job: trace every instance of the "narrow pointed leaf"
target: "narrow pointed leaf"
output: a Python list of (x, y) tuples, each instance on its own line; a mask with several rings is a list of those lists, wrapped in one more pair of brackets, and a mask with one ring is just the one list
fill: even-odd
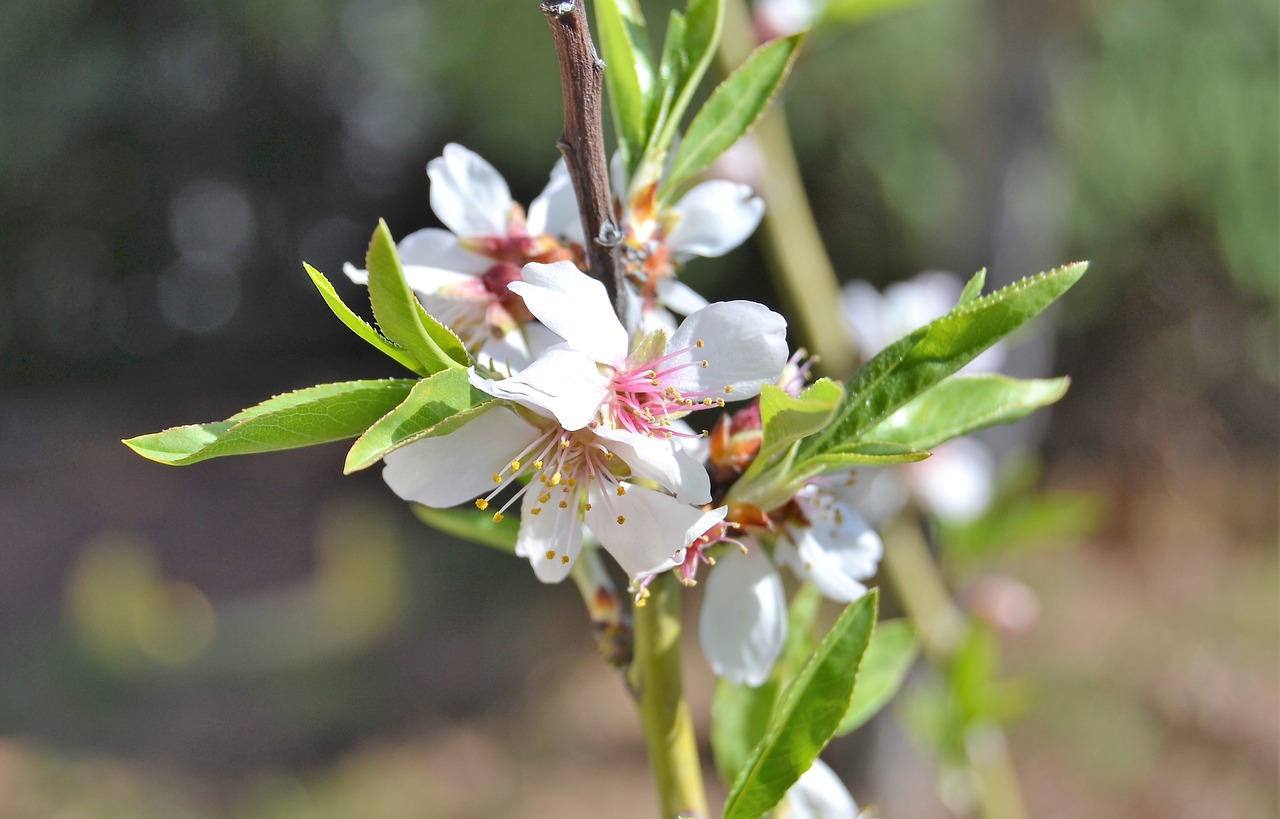
[(760, 405), (762, 438), (759, 452), (742, 480), (749, 481), (766, 470), (783, 450), (805, 437), (817, 433), (825, 427), (840, 405), (844, 394), (842, 385), (822, 377), (797, 396), (792, 396), (782, 389), (772, 385), (764, 385), (760, 395)]
[(367, 468), (395, 449), (418, 440), (451, 432), (489, 407), (496, 400), (471, 386), (466, 370), (450, 368), (418, 381), (403, 402), (391, 410), (365, 431), (348, 452), (344, 469), (347, 474)]
[(648, 140), (645, 147), (644, 159), (651, 164), (661, 165), (663, 156), (670, 146), (670, 141), (664, 141), (663, 135), (672, 132), (666, 126), (684, 68), (684, 40), (686, 25), (684, 16), (673, 9), (669, 16), (658, 68), (658, 83), (651, 96), (647, 120)]
[(439, 509), (411, 503), (412, 510), (419, 519), (436, 529), (458, 538), (514, 554), (519, 526), (519, 516), (506, 516), (495, 523), (492, 513), (472, 508)]
[(906, 675), (918, 654), (918, 645), (915, 633), (910, 623), (904, 620), (891, 620), (878, 623), (859, 670), (857, 685), (849, 709), (836, 732), (836, 736), (844, 736), (862, 726), (891, 701), (901, 687)]
[(681, 52), (680, 71), (675, 81), (675, 98), (667, 115), (665, 125), (664, 144), (670, 145), (689, 106), (714, 56), (722, 30), (725, 0), (689, 0), (684, 15), (685, 26), (680, 43)]
[(217, 457), (267, 452), (302, 447), (355, 437), (404, 400), (416, 382), (412, 379), (358, 381), (321, 385), (278, 396), (241, 412), (222, 422), (182, 426), (125, 440), (125, 444), (143, 457), (169, 465), (186, 465)]
[(660, 192), (660, 199), (668, 201), (681, 190), (681, 185), (703, 169), (752, 128), (780, 89), (793, 64), (804, 35), (799, 34), (777, 40), (756, 49), (745, 63), (728, 76), (713, 92), (690, 124), (672, 162), (672, 166)]
[(1021, 380), (998, 374), (957, 374), (947, 378), (900, 408), (867, 432), (865, 437), (879, 441), (898, 443), (919, 449), (930, 449), (948, 440), (994, 425), (1014, 422), (1061, 399), (1069, 386), (1068, 377)]
[(957, 305), (964, 305), (980, 297), (985, 284), (986, 268), (981, 269), (966, 283), (958, 300)]
[(827, 451), (798, 463), (792, 470), (796, 474), (808, 478), (831, 472), (844, 471), (861, 467), (880, 467), (922, 461), (931, 455), (928, 451), (897, 443), (868, 440), (863, 440), (851, 445)]
[(595, 5), (596, 17), (603, 55), (606, 62), (605, 77), (619, 147), (626, 159), (628, 173), (633, 172), (646, 142), (646, 118), (653, 81), (651, 64), (642, 13), (634, 0), (599, 0)]
[(1062, 295), (1084, 274), (1087, 263), (1079, 262), (1021, 280), (998, 291), (954, 308), (951, 312), (891, 345), (871, 360), (846, 383), (846, 400), (826, 433), (808, 439), (802, 447), (802, 456), (810, 456), (857, 441), (893, 412), (965, 365), (988, 347), (1026, 323)]
[(411, 353), (387, 340), (380, 333), (351, 310), (341, 299), (333, 286), (324, 275), (309, 264), (304, 263), (304, 268), (324, 300), (334, 314), (350, 329), (358, 336), (386, 355), (419, 375), (426, 375), (427, 371)]
[(723, 814), (724, 819), (757, 819), (775, 807), (787, 791), (811, 765), (830, 739), (849, 708), (860, 663), (875, 626), (877, 594), (875, 590), (847, 607), (782, 696), (765, 735), (753, 750), (730, 790)]
[(369, 276), (369, 292), (375, 318), (387, 339), (404, 348), (415, 357), (430, 374), (451, 367), (465, 367), (469, 365), (469, 357), (463, 345), (454, 333), (427, 313), (406, 281), (394, 241), (384, 221), (380, 220), (368, 249), (366, 264)]
[(926, 0), (829, 0), (824, 5), (823, 11), (818, 21), (820, 25), (839, 24), (858, 24), (871, 21), (893, 12), (926, 2)]

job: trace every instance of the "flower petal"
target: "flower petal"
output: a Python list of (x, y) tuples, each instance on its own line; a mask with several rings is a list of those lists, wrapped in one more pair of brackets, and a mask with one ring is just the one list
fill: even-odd
[(928, 510), (941, 519), (957, 522), (971, 521), (987, 510), (994, 496), (995, 460), (989, 448), (979, 440), (972, 438), (959, 438), (932, 448), (930, 457), (903, 470), (914, 493)]
[(836, 774), (821, 760), (815, 759), (811, 766), (787, 792), (783, 803), (788, 810), (781, 811), (790, 819), (857, 819), (858, 806)]
[(686, 548), (713, 525), (724, 519), (728, 508), (722, 507), (708, 512), (678, 501), (672, 496), (622, 481), (618, 486), (626, 493), (620, 495), (598, 485), (593, 486), (589, 499), (591, 505), (586, 514), (587, 524), (603, 546), (610, 552), (629, 576), (635, 577), (651, 573), (663, 566), (678, 552)]
[(625, 360), (628, 347), (628, 336), (618, 319), (602, 283), (582, 273), (572, 262), (563, 261), (550, 264), (533, 263), (525, 265), (521, 272), (522, 281), (512, 282), (508, 288), (520, 296), (531, 313), (550, 329), (566, 341), (571, 348), (591, 357), (595, 361), (617, 367)]
[(405, 267), (417, 265), (464, 273), (481, 274), (491, 266), (492, 261), (462, 248), (457, 235), (449, 231), (436, 228), (427, 228), (408, 234), (396, 245), (401, 262)]
[(795, 500), (811, 526), (787, 525), (786, 530), (787, 537), (778, 540), (774, 558), (790, 567), (799, 578), (813, 581), (824, 595), (836, 602), (849, 603), (866, 594), (866, 587), (860, 582), (874, 576), (883, 553), (883, 544), (878, 534), (848, 505), (831, 493), (816, 485), (810, 485), (796, 495)]
[(539, 503), (534, 490), (530, 488), (522, 498), (521, 523), (516, 546), (516, 554), (529, 559), (538, 579), (545, 583), (558, 583), (567, 576), (583, 546), (583, 528), (579, 503), (580, 491), (565, 492), (566, 507), (561, 508), (557, 502)]
[(711, 499), (709, 476), (704, 466), (683, 448), (677, 440), (645, 435), (620, 429), (600, 427), (594, 431), (597, 436), (608, 441), (607, 447), (622, 459), (636, 476), (652, 480), (673, 493), (680, 503), (702, 504), (709, 503)]
[(499, 406), (488, 410), (453, 432), (442, 436), (423, 439), (390, 452), (385, 458), (384, 480), (400, 498), (433, 507), (446, 508), (472, 499), (493, 488), (492, 474), (516, 456), (540, 434), (539, 430), (521, 419), (511, 410)]
[(448, 228), (459, 236), (506, 236), (509, 215), (513, 204), (508, 186), (503, 178), (490, 164), (473, 152), (457, 144), (445, 145), (442, 156), (430, 161), (427, 166), (427, 173), (430, 180), (430, 202), (433, 211)]
[[(669, 383), (686, 394), (709, 392), (731, 400), (750, 398), (758, 393), (762, 385), (776, 382), (787, 360), (786, 321), (782, 316), (758, 303), (747, 301), (730, 301), (711, 304), (687, 317), (672, 337), (668, 346), (671, 351), (682, 350), (663, 366), (669, 368), (682, 364), (690, 364), (667, 377)], [(706, 360), (708, 366), (702, 367), (698, 362)], [(695, 346), (700, 341), (705, 343), (701, 348)]]
[(673, 278), (663, 278), (658, 281), (657, 294), (659, 303), (682, 316), (687, 316), (709, 305), (707, 300), (690, 287)]
[(694, 256), (713, 257), (722, 255), (741, 244), (758, 226), (764, 211), (764, 201), (759, 197), (755, 196), (749, 186), (726, 180), (712, 180), (695, 186), (674, 207), (680, 219), (667, 237), (667, 244), (677, 258)]
[(546, 234), (585, 245), (582, 225), (575, 194), (565, 161), (561, 158), (552, 169), (549, 182), (537, 198), (530, 204), (527, 221), (527, 229), (531, 235)]
[(707, 579), (699, 626), (699, 635), (703, 651), (716, 675), (734, 683), (757, 687), (767, 680), (786, 639), (787, 619), (786, 600), (780, 577), (758, 545), (746, 554), (730, 549), (718, 558)]
[(587, 426), (596, 416), (600, 406), (608, 394), (609, 382), (590, 358), (561, 345), (545, 352), (527, 367), (509, 378), (498, 380), (482, 378), (472, 369), (470, 380), (475, 387), (493, 396), (514, 401), (539, 413), (554, 419), (567, 430), (577, 430)]

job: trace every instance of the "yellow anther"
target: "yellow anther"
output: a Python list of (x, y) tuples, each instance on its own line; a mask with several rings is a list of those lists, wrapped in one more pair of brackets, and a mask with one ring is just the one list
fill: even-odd
[(541, 514), (542, 508), (540, 507), (534, 507), (530, 512), (530, 514), (536, 516)]
[(705, 342), (703, 340), (699, 339), (696, 341), (696, 345), (698, 348), (702, 348), (705, 346)]
[(656, 370), (651, 369), (645, 373), (645, 376), (649, 378), (656, 378), (657, 376)]
[(478, 509), (482, 511), (488, 508), (488, 501), (483, 498), (479, 498), (475, 500), (475, 504)]
[(588, 503), (585, 504), (585, 511), (590, 511), (592, 508), (592, 504), (588, 502)]
[(621, 525), (625, 524), (625, 516), (619, 515), (616, 519), (617, 525)]
[(748, 554), (748, 550), (746, 546), (742, 544), (739, 544), (739, 548), (741, 553), (745, 555)]
[(555, 558), (556, 554), (555, 550), (548, 550), (545, 554), (546, 559), (550, 560)]
[(567, 508), (568, 504), (566, 500), (562, 500), (558, 503), (559, 508), (563, 509)]
[(512, 472), (515, 472), (519, 470), (521, 466), (521, 462), (517, 459), (512, 461), (510, 467)]
[(544, 504), (548, 502), (551, 497), (551, 493), (548, 492), (538, 496), (538, 503)]
[(734, 389), (732, 385), (726, 385), (724, 389), (725, 394), (726, 393), (731, 393), (735, 390)]
[(562, 479), (562, 474), (558, 471), (551, 476), (549, 483), (550, 486), (555, 486), (559, 485)]
[(533, 465), (535, 469), (543, 469), (544, 462), (540, 459), (534, 461)]
[(651, 386), (657, 387), (661, 384), (660, 383), (658, 379), (655, 378), (650, 381)]
[(617, 487), (617, 496), (624, 496), (626, 493), (626, 486), (620, 483)]
[(566, 439), (560, 442), (561, 449), (568, 449), (570, 445), (570, 441)]
[(702, 359), (700, 366), (705, 369), (709, 367), (709, 361), (704, 359), (703, 361)]
[(493, 483), (502, 483), (502, 478), (499, 473), (493, 473), (492, 477)]
[(713, 405), (713, 400), (709, 397), (703, 399), (702, 404), (705, 406), (709, 407)]
[(576, 487), (577, 483), (576, 478), (570, 477), (568, 480), (568, 487)]
[(613, 459), (614, 455), (611, 451), (607, 451), (606, 453), (605, 451), (605, 459), (606, 461), (610, 461)]
[(561, 560), (562, 564), (568, 564), (570, 561), (570, 557), (566, 554), (561, 557)]
[(494, 523), (501, 523), (505, 516), (500, 512), (495, 512), (492, 518)]

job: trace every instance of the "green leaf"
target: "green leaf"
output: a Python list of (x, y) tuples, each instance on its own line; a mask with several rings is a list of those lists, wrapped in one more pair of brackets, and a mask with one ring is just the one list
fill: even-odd
[(683, 17), (685, 24), (680, 44), (681, 52), (680, 67), (674, 103), (667, 114), (664, 138), (664, 147), (669, 146), (674, 139), (676, 131), (715, 54), (723, 26), (725, 0), (689, 0)]
[(439, 509), (411, 503), (412, 511), (419, 519), (436, 529), (454, 537), (514, 554), (519, 527), (519, 516), (505, 516), (495, 523), (491, 513), (472, 508)]
[(792, 467), (792, 473), (804, 480), (823, 474), (863, 467), (877, 467), (916, 462), (929, 458), (930, 452), (899, 444), (878, 441), (864, 440), (851, 445), (836, 448), (808, 458)]
[(659, 194), (659, 200), (668, 201), (679, 191), (682, 184), (709, 164), (752, 128), (780, 89), (793, 63), (804, 35), (798, 34), (771, 42), (756, 49), (745, 63), (728, 76), (713, 92), (690, 124), (672, 162), (671, 168)]
[(1062, 398), (1070, 384), (1067, 378), (1021, 380), (998, 374), (956, 374), (945, 379), (903, 406), (865, 433), (866, 437), (880, 441), (898, 443), (919, 449), (929, 449), (948, 440), (994, 425), (1014, 422)]
[(649, 140), (646, 149), (646, 158), (659, 157), (670, 145), (661, 143), (661, 134), (667, 130), (666, 125), (671, 105), (678, 90), (684, 70), (684, 39), (687, 27), (684, 15), (674, 10), (669, 14), (658, 70), (658, 94), (651, 97), (648, 119)]
[(822, 597), (813, 584), (805, 582), (792, 598), (789, 608), (787, 639), (782, 654), (775, 664), (770, 678), (756, 689), (719, 680), (712, 703), (711, 742), (717, 773), (726, 784), (732, 783), (754, 747), (766, 733), (778, 693), (795, 674), (813, 649), (813, 625)]
[(446, 434), (475, 418), (496, 400), (471, 386), (466, 370), (451, 367), (417, 382), (405, 400), (367, 429), (348, 452), (343, 472), (347, 474), (369, 467), (397, 448), (421, 439)]
[(302, 447), (355, 437), (402, 401), (417, 382), (413, 378), (358, 381), (321, 385), (274, 397), (221, 422), (183, 426), (125, 440), (125, 444), (145, 458), (169, 465), (186, 465), (217, 457), (274, 451)]
[(454, 333), (427, 313), (406, 281), (394, 241), (384, 221), (380, 220), (368, 249), (366, 264), (369, 276), (368, 286), (374, 314), (385, 337), (408, 351), (431, 373), (448, 368), (466, 367), (471, 363), (463, 344)]
[(986, 269), (984, 268), (978, 271), (965, 285), (956, 305), (964, 305), (980, 297), (985, 283)]
[(884, 707), (895, 696), (918, 653), (918, 645), (914, 630), (907, 620), (892, 620), (879, 622), (859, 669), (857, 686), (849, 708), (836, 732), (836, 736), (843, 736), (859, 728)]
[(337, 317), (358, 336), (386, 355), (419, 375), (426, 375), (427, 371), (411, 353), (387, 340), (354, 312), (341, 300), (333, 286), (323, 274), (308, 264), (304, 263), (304, 268), (326, 303)]
[(1038, 314), (1065, 292), (1084, 274), (1087, 263), (1080, 262), (1024, 279), (993, 293), (957, 307), (947, 314), (889, 346), (860, 369), (846, 384), (846, 399), (834, 422), (823, 435), (809, 438), (802, 447), (802, 455), (815, 455), (832, 448), (856, 442), (891, 413), (959, 369), (987, 348)]
[(760, 450), (741, 480), (749, 482), (768, 468), (782, 451), (796, 442), (823, 429), (839, 407), (844, 394), (843, 386), (826, 378), (820, 378), (796, 397), (773, 385), (765, 385), (760, 392), (761, 436)]
[(647, 140), (646, 119), (653, 81), (651, 60), (648, 49), (643, 16), (635, 0), (598, 0), (595, 5), (596, 19), (606, 66), (604, 74), (619, 148), (627, 164), (628, 174), (633, 172)]
[(846, 608), (783, 695), (763, 739), (756, 745), (730, 790), (723, 814), (724, 819), (756, 819), (775, 807), (787, 791), (812, 764), (831, 737), (849, 708), (859, 665), (875, 626), (877, 594), (875, 590)]

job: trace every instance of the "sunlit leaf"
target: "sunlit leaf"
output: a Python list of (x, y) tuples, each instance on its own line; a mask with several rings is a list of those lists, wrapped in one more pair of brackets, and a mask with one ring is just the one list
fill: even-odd
[(986, 273), (986, 269), (983, 268), (973, 275), (964, 287), (958, 300), (956, 305), (964, 305), (980, 297), (985, 284)]
[(914, 630), (908, 621), (902, 620), (889, 620), (878, 623), (872, 639), (862, 661), (857, 684), (849, 709), (836, 732), (837, 736), (843, 736), (859, 728), (884, 707), (895, 696), (919, 652)]
[(1069, 378), (1021, 380), (998, 374), (957, 374), (947, 378), (903, 406), (865, 433), (866, 437), (878, 441), (899, 443), (919, 449), (930, 449), (944, 442), (990, 426), (1018, 421), (1038, 409), (1056, 402), (1065, 394), (1069, 384)]
[(659, 194), (661, 199), (668, 200), (680, 190), (682, 184), (709, 164), (751, 129), (780, 89), (793, 63), (804, 34), (798, 34), (771, 42), (756, 49), (744, 64), (734, 71), (716, 88), (690, 124), (672, 162), (670, 170)]
[(495, 522), (491, 513), (472, 508), (439, 509), (411, 503), (414, 514), (421, 520), (437, 530), (458, 538), (514, 554), (519, 526), (519, 516), (506, 516)]
[(855, 686), (858, 668), (875, 626), (877, 595), (875, 590), (847, 607), (784, 693), (772, 717), (765, 735), (755, 747), (735, 780), (725, 804), (724, 819), (756, 819), (775, 807), (787, 791), (812, 764), (832, 736), (848, 709)]
[(451, 367), (465, 367), (471, 362), (464, 346), (454, 333), (427, 313), (408, 284), (400, 262), (394, 241), (384, 221), (379, 220), (368, 249), (366, 262), (369, 278), (368, 284), (373, 311), (382, 333), (391, 341), (409, 351), (430, 374)]
[(418, 440), (449, 433), (485, 410), (495, 399), (471, 386), (467, 371), (451, 367), (417, 382), (405, 400), (368, 428), (354, 444), (347, 455), (344, 472), (348, 474), (371, 466), (393, 450)]
[(628, 174), (633, 172), (646, 143), (646, 119), (653, 82), (652, 69), (642, 13), (635, 0), (596, 0), (595, 9), (602, 51), (606, 64), (604, 76), (609, 96), (618, 145), (627, 163)]
[(358, 381), (321, 385), (277, 396), (241, 412), (222, 422), (182, 426), (125, 440), (125, 444), (143, 457), (169, 465), (186, 465), (217, 457), (267, 452), (302, 447), (355, 437), (404, 400), (417, 381), (412, 379)]
[(419, 375), (426, 375), (427, 371), (423, 366), (411, 353), (387, 340), (376, 330), (345, 305), (332, 285), (322, 273), (304, 262), (304, 268), (324, 300), (337, 317), (358, 336), (386, 355)]
[(965, 365), (984, 350), (1044, 310), (1084, 275), (1087, 263), (1080, 262), (1021, 280), (996, 292), (961, 305), (945, 315), (886, 348), (863, 367), (846, 384), (846, 400), (826, 433), (807, 439), (800, 453), (806, 457), (857, 441), (898, 408)]

